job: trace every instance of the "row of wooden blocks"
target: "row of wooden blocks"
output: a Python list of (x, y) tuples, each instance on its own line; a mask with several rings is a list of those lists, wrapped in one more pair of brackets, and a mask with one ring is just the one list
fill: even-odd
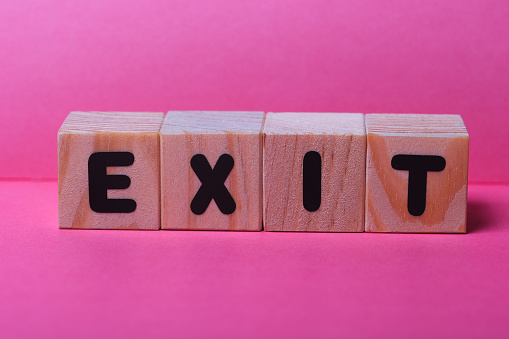
[(469, 136), (460, 115), (321, 113), (204, 112), (174, 112), (166, 113), (98, 112), (71, 112), (58, 132), (59, 228), (104, 229), (157, 229), (277, 231), (346, 232), (465, 233), (466, 229), (466, 215)]

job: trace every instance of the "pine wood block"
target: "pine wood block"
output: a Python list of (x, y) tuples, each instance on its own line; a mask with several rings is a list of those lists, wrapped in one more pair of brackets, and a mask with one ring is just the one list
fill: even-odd
[(268, 113), (264, 127), (264, 172), (263, 176), (264, 188), (263, 206), (264, 210), (264, 229), (268, 231), (350, 232), (363, 232), (364, 226), (365, 173), (366, 138), (363, 114), (349, 113)]
[(262, 225), (261, 195), (262, 191), (261, 173), (262, 165), (262, 139), (261, 134), (264, 118), (264, 112), (204, 112), (198, 111), (188, 112), (174, 111), (167, 114), (160, 132), (161, 144), (161, 175), (162, 229), (261, 231)]
[(160, 229), (160, 176), (159, 131), (164, 117), (164, 113), (98, 112), (71, 112), (58, 132), (58, 170), (59, 224), (60, 228), (103, 229)]
[(366, 232), (438, 233), (466, 233), (466, 220), (469, 136), (461, 117), (457, 115), (378, 114), (366, 114), (367, 147)]

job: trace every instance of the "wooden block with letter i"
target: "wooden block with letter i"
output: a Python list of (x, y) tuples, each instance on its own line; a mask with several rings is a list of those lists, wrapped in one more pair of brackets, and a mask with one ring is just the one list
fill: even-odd
[(262, 168), (262, 141), (261, 134), (264, 118), (264, 112), (168, 112), (160, 132), (161, 144), (161, 177), (162, 229), (171, 229), (260, 231), (262, 226), (261, 196), (262, 192), (261, 174)]
[(71, 112), (58, 131), (58, 172), (59, 228), (105, 229), (160, 229), (160, 224), (160, 168), (159, 131), (164, 117), (164, 113), (100, 112)]
[(364, 228), (365, 174), (366, 138), (363, 114), (349, 113), (269, 113), (266, 118), (264, 129), (264, 197), (263, 201), (264, 215), (264, 229), (268, 231), (348, 232), (362, 232)]
[(366, 227), (367, 232), (437, 233), (466, 233), (466, 219), (469, 136), (462, 119), (459, 115), (391, 114), (367, 114), (366, 118), (367, 140)]

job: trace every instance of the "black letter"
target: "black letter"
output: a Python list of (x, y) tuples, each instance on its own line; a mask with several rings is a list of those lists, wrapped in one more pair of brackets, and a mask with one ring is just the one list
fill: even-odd
[(304, 208), (308, 211), (313, 212), (318, 210), (321, 204), (321, 156), (318, 152), (314, 151), (310, 151), (305, 154), (303, 161), (303, 204)]
[(107, 189), (125, 189), (129, 187), (131, 182), (129, 177), (125, 175), (107, 175), (107, 167), (120, 166), (131, 166), (134, 162), (134, 157), (132, 153), (128, 152), (96, 152), (89, 157), (88, 164), (89, 196), (89, 203), (92, 210), (98, 213), (130, 213), (135, 211), (137, 205), (135, 201), (131, 199), (107, 199)]
[(393, 157), (391, 163), (393, 169), (400, 170), (404, 170), (409, 171), (408, 192), (408, 210), (411, 215), (416, 216), (420, 216), (425, 212), (426, 202), (427, 171), (437, 172), (441, 171), (446, 167), (446, 162), (444, 158), (440, 156), (424, 155), (410, 155), (398, 154)]
[(195, 214), (199, 215), (204, 214), (213, 198), (222, 214), (231, 214), (235, 211), (236, 207), (235, 201), (225, 186), (224, 183), (234, 166), (234, 158), (227, 154), (222, 154), (219, 158), (213, 170), (206, 158), (203, 154), (195, 154), (191, 160), (191, 166), (202, 184), (191, 203), (191, 211)]

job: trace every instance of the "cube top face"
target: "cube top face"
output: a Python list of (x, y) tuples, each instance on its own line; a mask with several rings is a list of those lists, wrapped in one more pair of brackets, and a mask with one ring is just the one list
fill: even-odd
[(85, 133), (89, 132), (93, 133), (106, 132), (123, 133), (121, 132), (134, 133), (144, 133), (151, 132), (158, 133), (161, 127), (161, 124), (164, 117), (164, 113), (146, 112), (71, 112), (65, 120), (60, 128), (59, 133), (69, 132), (76, 133)]
[(366, 130), (368, 134), (387, 135), (430, 136), (438, 136), (445, 137), (449, 135), (461, 137), (468, 137), (468, 132), (460, 115), (418, 114), (366, 114)]
[(263, 170), (264, 194), (263, 198), (264, 218), (264, 229), (268, 231), (341, 232), (360, 232), (364, 230), (365, 169), (366, 139), (363, 114), (325, 113), (268, 113), (264, 127), (264, 165)]
[(261, 128), (264, 118), (264, 112), (245, 112), (237, 111), (233, 112), (205, 111), (169, 111), (161, 128), (161, 134), (187, 134), (191, 133), (212, 134), (222, 134), (226, 133), (245, 134), (257, 134), (261, 133)]
[[(58, 160), (59, 228), (109, 229), (160, 229), (160, 179), (159, 130), (164, 117), (164, 113), (114, 113), (82, 112), (72, 112), (64, 122), (58, 134)], [(101, 206), (120, 200), (130, 200), (130, 210), (115, 211), (105, 210)], [(128, 186), (123, 188), (113, 189), (108, 186), (117, 186), (114, 175), (123, 182), (120, 186)], [(99, 200), (95, 199), (99, 191)], [(103, 181), (102, 186), (96, 184)], [(98, 205), (93, 203), (99, 201)]]
[(276, 134), (281, 135), (286, 134), (290, 135), (305, 134), (330, 135), (341, 135), (345, 134), (352, 135), (360, 135), (365, 136), (364, 115), (359, 113), (268, 113), (263, 132), (267, 135)]
[(466, 233), (466, 209), (468, 170), (468, 149), (469, 137), (461, 117), (456, 115), (420, 115), (368, 114), (366, 118), (367, 143), (366, 198), (366, 232), (437, 233)]
[(262, 148), (261, 131), (264, 119), (264, 112), (169, 112), (166, 117), (160, 134), (161, 146), (161, 228), (166, 229), (259, 231), (262, 227), (262, 213), (261, 204), (262, 184), (261, 180), (262, 164), (261, 154)]

